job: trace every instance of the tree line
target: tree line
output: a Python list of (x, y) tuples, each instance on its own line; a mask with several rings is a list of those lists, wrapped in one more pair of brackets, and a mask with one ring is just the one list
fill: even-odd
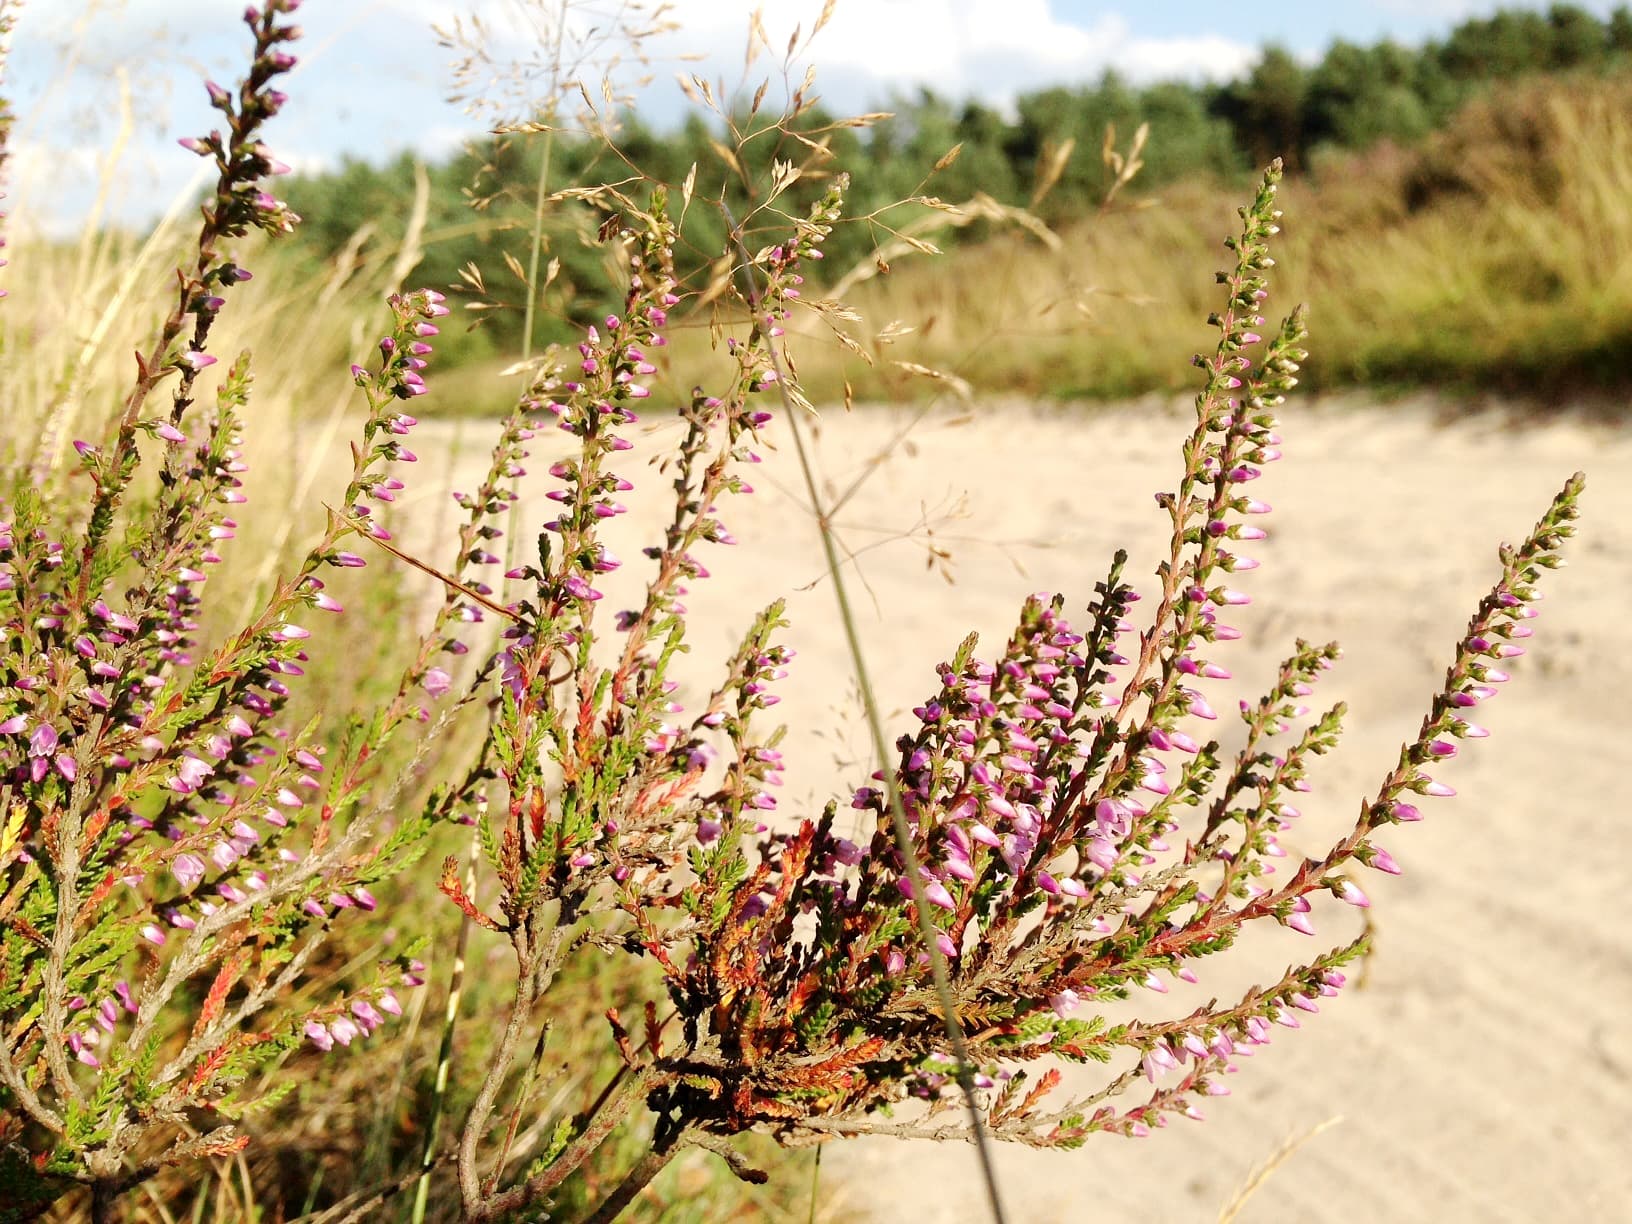
[[(808, 140), (830, 147), (832, 164), (853, 173), (849, 224), (835, 233), (828, 258), (840, 266), (865, 258), (915, 213), (891, 203), (926, 193), (954, 203), (981, 192), (1004, 204), (1031, 207), (1052, 225), (1087, 215), (1100, 206), (1117, 177), (1097, 148), (1112, 127), (1124, 146), (1141, 123), (1150, 125), (1134, 190), (1149, 191), (1191, 175), (1231, 183), (1279, 155), (1293, 174), (1318, 167), (1323, 158), (1389, 141), (1411, 147), (1442, 127), (1459, 108), (1491, 87), (1542, 74), (1619, 73), (1632, 61), (1632, 9), (1622, 5), (1603, 19), (1576, 5), (1557, 4), (1544, 11), (1510, 10), (1463, 22), (1442, 38), (1414, 47), (1387, 40), (1368, 46), (1336, 40), (1315, 64), (1301, 61), (1284, 47), (1268, 44), (1245, 74), (1223, 83), (1163, 82), (1139, 87), (1111, 71), (1091, 83), (1022, 94), (1010, 111), (925, 90), (886, 102), (890, 116), (865, 127), (834, 126), (839, 117), (818, 106), (799, 117), (796, 134), (775, 130), (763, 115), (734, 117), (739, 133), (752, 134), (740, 159), (722, 157), (722, 125), (694, 113), (675, 130), (661, 130), (635, 114), (621, 115), (614, 142), (568, 137), (555, 141), (550, 186), (618, 180), (636, 166), (645, 176), (680, 186), (695, 165), (696, 200), (727, 199), (740, 214), (766, 198), (774, 159), (809, 162)], [(471, 288), (460, 269), (481, 268), (484, 294), (501, 308), (520, 299), (520, 281), (504, 273), (507, 255), (525, 267), (542, 141), (511, 136), (483, 141), (430, 169), (429, 245), (423, 271), (429, 282)], [(385, 166), (358, 160), (291, 184), (290, 203), (313, 219), (300, 230), (302, 249), (312, 258), (332, 258), (367, 224), (386, 240), (401, 226), (415, 171), (406, 154)], [(552, 208), (545, 237), (561, 268), (544, 296), (556, 327), (594, 315), (604, 307), (579, 288), (596, 283), (605, 252), (594, 241), (595, 219), (587, 209)], [(725, 236), (718, 209), (692, 207), (683, 236), (681, 272), (697, 279)], [(496, 341), (514, 340), (521, 312), (496, 308), (489, 317)], [(819, 174), (789, 189), (785, 207), (797, 212), (820, 187)], [(479, 338), (459, 343), (460, 356), (475, 356), (486, 344)]]

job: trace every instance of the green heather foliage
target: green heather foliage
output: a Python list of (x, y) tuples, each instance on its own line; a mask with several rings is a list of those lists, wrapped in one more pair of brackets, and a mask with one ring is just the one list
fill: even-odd
[[(763, 1156), (864, 1133), (1074, 1149), (1095, 1135), (1141, 1136), (1224, 1089), (1237, 1055), (1339, 993), (1364, 941), (1324, 950), (1236, 996), (1172, 1017), (1156, 998), (1255, 923), (1310, 934), (1329, 905), (1367, 906), (1364, 871), (1398, 872), (1388, 847), (1424, 800), (1452, 795), (1441, 770), (1483, 732), (1468, 716), (1504, 682), (1575, 516), (1581, 478), (1571, 479), (1523, 543), (1506, 549), (1419, 727), (1344, 834), (1321, 854), (1271, 870), (1315, 758), (1335, 748), (1343, 707), (1312, 715), (1302, 705), (1339, 651), (1298, 641), (1269, 692), (1240, 702), (1245, 737), (1233, 753), (1212, 736), (1230, 643), (1264, 513), (1251, 484), (1280, 455), (1276, 416), (1305, 359), (1303, 311), (1267, 324), (1282, 166), (1269, 163), (1227, 243), (1174, 484), (1155, 499), (1171, 540), (1140, 593), (1120, 552), (1082, 599), (1031, 597), (1005, 641), (951, 645), (908, 725), (887, 736), (857, 663), (875, 744), (872, 774), (812, 812), (779, 810), (778, 687), (795, 661), (780, 600), (758, 613), (700, 701), (682, 709), (673, 672), (694, 637), (683, 596), (730, 557), (730, 515), (766, 437), (805, 428), (791, 322), (853, 196), (823, 149), (783, 162), (753, 132), (818, 124), (802, 93), (732, 135), (731, 159), (764, 168), (761, 198), (710, 203), (690, 185), (579, 183), (605, 302), (568, 347), (523, 354), (524, 383), (433, 562), (393, 534), (415, 461), (412, 408), (434, 380), (444, 295), (428, 288), (389, 294), (380, 340), (350, 371), (357, 427), (323, 491), (294, 505), (256, 505), (242, 490), (256, 390), (250, 351), (217, 357), (218, 324), (254, 292), (239, 256), (301, 221), (268, 187), (282, 167), (264, 141), (300, 31), (286, 20), (299, 0), (269, 0), (248, 11), (251, 65), (236, 89), (208, 86), (222, 126), (181, 143), (217, 170), (196, 239), (166, 287), (125, 395), (54, 471), (49, 404), (20, 416), (0, 481), (0, 1219), (119, 1218), (144, 1194), (166, 1211), (205, 1211), (208, 1177), (245, 1217), (501, 1219), (729, 1218), (765, 1205)], [(603, 607), (605, 576), (625, 564), (607, 545), (633, 480), (631, 428), (653, 411), (676, 424), (661, 468), (673, 512), (638, 556), (646, 581), (628, 609)], [(669, 330), (718, 306), (719, 353), (689, 396), (654, 394)], [(571, 445), (544, 473), (551, 518), (521, 522), (518, 489), (535, 435), (548, 428)], [(233, 585), (228, 558), (292, 515), (298, 546), (274, 548), (268, 579)], [(436, 1075), (409, 1084), (402, 1052), (444, 1007)], [(364, 682), (311, 698), (347, 651), (393, 661)], [(394, 596), (403, 566), (432, 574), (442, 598), (421, 617)], [(713, 234), (706, 279), (682, 282), (680, 250)], [(672, 1189), (697, 1158), (741, 1180)], [(1098, 1087), (1064, 1088), (1060, 1060), (1102, 1068)], [(1099, 1005), (1130, 998), (1153, 1010), (1112, 1022)], [(518, 257), (528, 293), (544, 291), (548, 269)]]

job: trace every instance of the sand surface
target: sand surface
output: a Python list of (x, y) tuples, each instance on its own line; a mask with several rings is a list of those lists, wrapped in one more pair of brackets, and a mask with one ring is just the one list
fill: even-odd
[[(1206, 1123), (1179, 1122), (1143, 1141), (1098, 1137), (1075, 1153), (1002, 1148), (998, 1166), (1011, 1218), (1029, 1223), (1212, 1220), (1281, 1145), (1338, 1118), (1292, 1153), (1248, 1199), (1237, 1220), (1536, 1221), (1632, 1218), (1632, 942), (1621, 913), (1632, 890), (1632, 755), (1623, 742), (1632, 677), (1625, 626), (1632, 590), (1632, 432), (1570, 416), (1519, 428), (1494, 413), (1448, 421), (1429, 403), (1372, 407), (1336, 400), (1287, 407), (1285, 455), (1252, 490), (1273, 505), (1260, 569), (1237, 582), (1255, 598), (1235, 619), (1246, 638), (1216, 652), (1237, 677), (1210, 690), (1221, 712), (1261, 692), (1296, 636), (1343, 642), (1345, 657), (1316, 697), (1350, 702), (1349, 729), (1339, 752), (1319, 762), (1293, 851), (1318, 851), (1347, 824), (1417, 726), (1469, 613), (1496, 576), (1495, 544), (1522, 537), (1571, 471), (1588, 471), (1584, 524), (1565, 569), (1550, 578), (1529, 656), (1516, 662), (1514, 682), (1479, 714), (1493, 734), (1438, 771), (1461, 795), (1427, 803), (1428, 818), (1383, 839), (1406, 871), (1396, 880), (1369, 873), (1379, 939), (1365, 989), (1347, 991), (1243, 1064), (1230, 1096), (1208, 1102)], [(982, 405), (977, 419), (871, 411), (823, 417), (816, 454), (844, 541), (857, 555), (852, 569), (875, 685), (897, 728), (934, 683), (933, 668), (971, 628), (982, 633), (986, 657), (1002, 643), (1025, 593), (1060, 590), (1080, 610), (1117, 545), (1133, 553), (1129, 571), (1147, 591), (1166, 525), (1151, 495), (1174, 484), (1189, 407), (1150, 403), (1107, 412)], [(709, 677), (757, 606), (785, 594), (798, 658), (778, 709), (793, 728), (784, 812), (801, 813), (856, 784), (867, 769), (849, 662), (785, 425), (767, 435), (778, 448), (749, 476), (759, 491), (720, 508), (740, 544), (705, 557), (715, 576), (693, 590), (695, 675)], [(955, 1222), (987, 1219), (972, 1149), (867, 1139), (830, 1146), (822, 1175), (837, 1198), (832, 1218)], [(1230, 983), (1241, 985), (1357, 932), (1357, 912), (1334, 904), (1318, 915), (1321, 943), (1281, 931), (1242, 947)], [(415, 441), (431, 476), (454, 426), (427, 426)], [(467, 425), (454, 484), (472, 487), (481, 427)], [(1191, 1009), (1207, 996), (1179, 991), (1141, 1014)], [(542, 439), (531, 464), (539, 494), (554, 438)], [(656, 522), (657, 502), (635, 501), (632, 527)], [(954, 581), (928, 566), (930, 532)], [(626, 470), (640, 484), (661, 484), (638, 460)], [(616, 551), (638, 563), (633, 536)]]

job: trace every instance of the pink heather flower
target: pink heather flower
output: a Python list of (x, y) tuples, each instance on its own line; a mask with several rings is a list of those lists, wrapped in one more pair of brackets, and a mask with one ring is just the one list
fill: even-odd
[(376, 1002), (380, 1010), (393, 1016), (401, 1016), (402, 1012), (401, 1004), (392, 990), (388, 988), (382, 991)]
[(304, 1033), (320, 1051), (327, 1052), (333, 1049), (334, 1040), (326, 1026), (316, 1019), (309, 1019), (304, 1026)]
[(1153, 1082), (1164, 1072), (1177, 1068), (1179, 1063), (1165, 1042), (1158, 1042), (1145, 1054), (1141, 1061), (1142, 1069), (1147, 1079)]
[(30, 755), (37, 758), (42, 758), (53, 754), (56, 750), (59, 741), (57, 733), (52, 725), (43, 722), (35, 731), (30, 739)]
[(329, 1031), (332, 1037), (343, 1045), (348, 1045), (356, 1038), (362, 1034), (357, 1025), (349, 1018), (345, 1016), (339, 1016), (329, 1024)]
[(862, 846), (845, 838), (835, 838), (831, 844), (831, 852), (835, 861), (843, 865), (852, 867), (857, 866), (863, 861), (866, 853)]
[(0, 722), (0, 735), (14, 735), (26, 729), (28, 724), (26, 716), (22, 714), (16, 714)]
[(1344, 880), (1341, 884), (1338, 894), (1343, 901), (1360, 908), (1369, 908), (1371, 903), (1366, 894), (1355, 884), (1349, 880)]
[(166, 943), (167, 937), (164, 931), (154, 923), (143, 924), (139, 931), (140, 935), (154, 945), (162, 947)]
[(1056, 1015), (1063, 1019), (1073, 1010), (1080, 1005), (1081, 999), (1075, 990), (1066, 988), (1048, 997), (1048, 1006), (1054, 1011)]
[(384, 1023), (384, 1018), (370, 1002), (359, 998), (351, 1004), (351, 1012), (361, 1027), (365, 1035), (370, 1033)]
[(1375, 869), (1387, 874), (1396, 875), (1401, 874), (1402, 869), (1397, 862), (1387, 851), (1379, 847), (1373, 847), (1371, 859), (1369, 865)]
[(423, 689), (433, 697), (438, 697), (447, 693), (451, 687), (452, 677), (447, 671), (439, 667), (431, 667), (424, 675), (421, 682)]
[(202, 859), (192, 853), (182, 853), (172, 861), (170, 870), (183, 889), (190, 890), (198, 884), (206, 872), (206, 866)]
[(200, 350), (187, 350), (176, 357), (176, 364), (196, 373), (217, 363), (217, 358), (212, 355)]
[(190, 754), (183, 757), (177, 766), (175, 781), (183, 785), (175, 789), (185, 789), (184, 793), (196, 789), (214, 772), (214, 768), (210, 763)]

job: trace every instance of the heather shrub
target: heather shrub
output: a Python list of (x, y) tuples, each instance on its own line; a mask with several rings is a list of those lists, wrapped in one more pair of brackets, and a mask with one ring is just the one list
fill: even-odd
[[(729, 557), (731, 508), (774, 430), (802, 450), (805, 404), (786, 331), (846, 204), (842, 173), (801, 213), (716, 214), (729, 236), (705, 285), (676, 280), (677, 216), (705, 205), (691, 183), (580, 187), (617, 262), (619, 304), (571, 345), (525, 363), (526, 380), (441, 560), (408, 549), (392, 530), (446, 302), (431, 288), (393, 294), (375, 355), (351, 368), (359, 420), (344, 481), (311, 516), (311, 543), (242, 617), (237, 593), (210, 576), (248, 520), (242, 423), (253, 402), (252, 358), (212, 353), (213, 323), (247, 289), (234, 244), (300, 223), (267, 186), (281, 168), (261, 135), (282, 104), (297, 0), (268, 0), (247, 12), (253, 61), (237, 89), (208, 86), (222, 127), (182, 144), (217, 168), (195, 249), (105, 431), (77, 442), (73, 478), (40, 482), (13, 463), (0, 506), (0, 1213), (25, 1220), (63, 1203), (109, 1220), (152, 1178), (246, 1151), (268, 1117), (289, 1118), (302, 1083), (332, 1077), (424, 1004), (429, 962), (450, 975), (440, 1065), (372, 1185), (349, 1186), (318, 1218), (420, 1217), (617, 1219), (676, 1157), (698, 1148), (750, 1184), (767, 1177), (739, 1141), (753, 1134), (791, 1148), (863, 1133), (1074, 1149), (1096, 1134), (1141, 1136), (1226, 1091), (1239, 1057), (1340, 992), (1365, 940), (1317, 952), (1237, 997), (1134, 1019), (1115, 1003), (1153, 1000), (1256, 923), (1313, 935), (1324, 905), (1368, 906), (1363, 873), (1398, 871), (1387, 846), (1424, 802), (1453, 794), (1441, 772), (1480, 730), (1470, 714), (1503, 683), (1576, 512), (1576, 476), (1494, 574), (1416, 734), (1334, 845), (1294, 863), (1281, 846), (1314, 759), (1335, 747), (1344, 710), (1303, 707), (1338, 648), (1297, 642), (1268, 693), (1241, 701), (1242, 743), (1227, 753), (1211, 730), (1226, 691), (1230, 624), (1268, 510), (1250, 485), (1279, 456), (1276, 415), (1305, 357), (1302, 311), (1267, 326), (1278, 163), (1241, 214), (1175, 484), (1155, 498), (1170, 540), (1142, 592), (1117, 553), (1077, 615), (1065, 594), (1032, 597), (996, 649), (957, 643), (893, 739), (874, 707), (836, 553), (830, 578), (853, 642), (877, 769), (812, 813), (781, 811), (776, 687), (795, 663), (780, 602), (756, 614), (703, 698), (682, 709), (674, 676), (692, 634), (684, 597)], [(440, 594), (396, 673), (358, 696), (299, 703), (315, 639), (344, 632), (338, 577), (378, 567), (430, 574)], [(639, 543), (644, 578), (628, 608), (605, 608), (637, 424), (653, 405), (676, 423), (655, 475), (673, 494), (662, 535)], [(700, 298), (720, 336), (717, 382), (665, 406), (651, 390), (671, 323)], [(542, 473), (553, 517), (517, 523), (516, 489), (540, 430), (565, 434), (568, 450)], [(471, 839), (433, 873), (459, 931), (412, 906), (428, 850)], [(467, 982), (465, 960), (508, 946), (508, 975)], [(1103, 1067), (1097, 1087), (1065, 1089), (1062, 1061)]]

